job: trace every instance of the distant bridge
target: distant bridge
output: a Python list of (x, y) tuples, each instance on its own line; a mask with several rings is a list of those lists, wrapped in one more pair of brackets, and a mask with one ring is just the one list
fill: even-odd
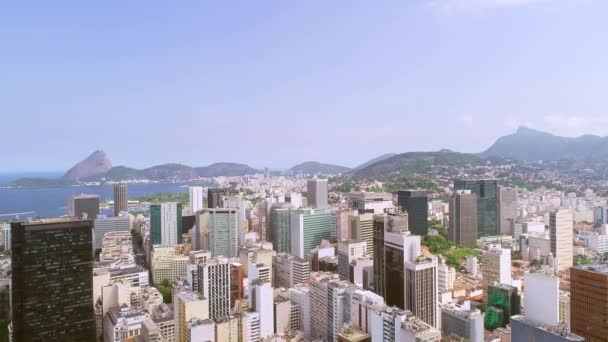
[(0, 214), (0, 217), (9, 216), (17, 216), (30, 214), (34, 214), (36, 212), (32, 211), (27, 211), (29, 212), (12, 213), (4, 214)]

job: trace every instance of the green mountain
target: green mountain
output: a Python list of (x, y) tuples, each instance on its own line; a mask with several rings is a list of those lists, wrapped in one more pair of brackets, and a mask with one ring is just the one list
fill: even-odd
[(331, 164), (326, 164), (314, 161), (308, 161), (297, 165), (288, 170), (293, 174), (310, 175), (318, 175), (316, 174), (329, 175), (340, 174), (348, 172), (351, 170), (350, 168)]
[(244, 164), (232, 163), (217, 163), (204, 167), (198, 167), (194, 170), (199, 177), (204, 177), (208, 178), (212, 177), (225, 176), (232, 177), (237, 176), (241, 176), (259, 173), (262, 173), (263, 171), (258, 170)]
[(482, 157), (496, 157), (524, 161), (561, 161), (570, 162), (573, 164), (587, 164), (592, 161), (604, 160), (604, 162), (608, 161), (608, 137), (601, 137), (593, 135), (585, 135), (577, 137), (563, 137), (521, 126), (515, 133), (501, 137), (489, 148), (485, 151), (479, 154)]
[(485, 161), (478, 156), (473, 154), (460, 153), (447, 150), (442, 150), (438, 152), (410, 152), (396, 155), (376, 163), (367, 166), (353, 173), (353, 177), (357, 179), (373, 179), (385, 175), (393, 173), (414, 174), (430, 174), (434, 169), (474, 166), (480, 165)]
[(354, 170), (360, 170), (366, 167), (371, 165), (382, 161), (390, 158), (396, 155), (396, 153), (386, 153), (370, 160), (354, 168)]

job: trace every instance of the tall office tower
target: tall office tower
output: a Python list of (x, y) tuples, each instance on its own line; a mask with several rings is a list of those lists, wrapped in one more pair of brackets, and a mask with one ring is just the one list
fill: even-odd
[(417, 235), (428, 235), (428, 196), (426, 191), (416, 190), (408, 190), (404, 191), (398, 191), (398, 204), (400, 208), (408, 213), (408, 226), (410, 231)]
[(443, 336), (446, 337), (455, 336), (471, 342), (484, 342), (484, 315), (479, 309), (470, 309), (470, 301), (466, 301), (461, 305), (450, 304), (442, 306), (441, 311), (441, 328)]
[(495, 283), (508, 285), (512, 285), (511, 268), (511, 250), (507, 248), (503, 248), (497, 245), (492, 245), (488, 250), (483, 253), (481, 265), (482, 281), (482, 289), (484, 292), (484, 299), (487, 303), (488, 287)]
[(230, 263), (227, 258), (219, 257), (210, 259), (206, 264), (199, 264), (199, 285), (202, 295), (209, 300), (209, 318), (214, 319), (218, 319), (230, 315)]
[(441, 340), (441, 332), (431, 326), (409, 311), (386, 306), (373, 310), (372, 321), (371, 342), (394, 342), (405, 341), (428, 342), (435, 342)]
[(310, 302), (311, 334), (314, 339), (320, 339), (325, 341), (329, 341), (328, 330), (327, 332), (328, 322), (329, 307), (328, 294), (328, 284), (330, 280), (339, 280), (338, 275), (330, 272), (313, 272), (310, 277)]
[(594, 208), (593, 221), (593, 226), (594, 228), (598, 228), (602, 227), (607, 224), (608, 224), (608, 207), (600, 206)]
[(15, 222), (11, 224), (12, 240), (11, 316), (14, 341), (49, 341), (53, 340), (70, 341), (96, 341), (96, 327), (93, 303), (93, 241), (91, 221), (71, 218), (38, 220), (27, 222)]
[(208, 200), (208, 205), (207, 207), (211, 209), (217, 208), (221, 208), (223, 207), (224, 197), (228, 197), (229, 193), (227, 189), (211, 188), (209, 188), (208, 191), (207, 202)]
[(103, 238), (106, 233), (115, 232), (130, 232), (130, 223), (128, 215), (112, 217), (107, 217), (100, 215), (94, 222), (94, 248), (99, 250), (102, 246)]
[(448, 239), (458, 245), (473, 247), (477, 245), (477, 231), (478, 227), (477, 222), (477, 196), (469, 190), (458, 190), (450, 202), (450, 206), (449, 210), (450, 216), (448, 234)]
[(128, 187), (126, 183), (118, 183), (113, 185), (114, 207), (114, 216), (118, 216), (122, 212), (128, 212)]
[(477, 228), (478, 237), (491, 236), (499, 235), (498, 198), (498, 186), (496, 180), (454, 180), (454, 190), (469, 190), (477, 196), (477, 213), (478, 217), (477, 221), (478, 229)]
[(316, 209), (328, 209), (328, 179), (311, 179), (307, 181), (307, 203), (309, 207)]
[(339, 209), (332, 210), (332, 215), (334, 215), (336, 224), (335, 237), (338, 241), (350, 239), (350, 235), (351, 231), (350, 226), (350, 217), (349, 219), (350, 212), (349, 210)]
[(259, 332), (261, 338), (267, 338), (274, 334), (274, 303), (273, 289), (269, 281), (259, 279), (251, 284), (251, 298), (253, 296), (251, 309), (259, 314)]
[(204, 208), (203, 204), (203, 200), (204, 196), (203, 193), (203, 188), (199, 186), (193, 186), (189, 187), (189, 196), (190, 210), (193, 215)]
[(584, 337), (586, 341), (604, 341), (608, 335), (608, 266), (604, 265), (590, 265), (586, 266), (577, 266), (570, 269), (571, 303), (570, 307), (571, 323), (571, 331), (576, 334)]
[(350, 214), (349, 213), (350, 229), (351, 229), (350, 236), (353, 239), (365, 241), (367, 246), (367, 255), (374, 256), (374, 235), (373, 231), (374, 227), (374, 215), (369, 213), (365, 214), (360, 214), (355, 212)]
[(525, 289), (524, 306), (526, 319), (546, 325), (551, 326), (557, 325), (560, 321), (559, 314), (560, 291), (559, 290), (559, 278), (553, 274), (537, 272), (531, 272), (524, 275), (524, 283)]
[(560, 291), (559, 304), (559, 322), (570, 330), (571, 326), (570, 313), (571, 308), (570, 291)]
[(377, 262), (382, 269), (377, 281), (384, 289), (384, 297), (388, 306), (395, 306), (405, 310), (406, 300), (405, 296), (406, 288), (406, 274), (405, 265), (411, 262), (415, 262), (421, 254), (421, 243), (420, 236), (414, 235), (407, 231), (398, 233), (389, 231), (384, 233), (384, 245), (382, 249), (384, 253)]
[(150, 235), (151, 245), (155, 245), (174, 246), (182, 243), (182, 203), (170, 202), (160, 204), (150, 205)]
[(512, 188), (500, 186), (498, 188), (498, 199), (499, 221), (499, 230), (500, 234), (505, 235), (513, 235), (512, 227), (514, 223), (517, 218), (518, 205), (517, 188)]
[(238, 236), (240, 228), (238, 216), (239, 210), (231, 208), (217, 208), (215, 209), (205, 209), (197, 213), (195, 226), (193, 230), (192, 239), (193, 248), (197, 250), (206, 250), (210, 252), (213, 257), (217, 256), (234, 257), (238, 257)]
[(276, 289), (282, 287), (287, 288), (291, 288), (298, 284), (306, 283), (310, 277), (310, 264), (306, 259), (295, 257), (285, 253), (279, 253), (273, 257), (273, 284)]
[(175, 328), (178, 342), (188, 342), (187, 336), (189, 328), (188, 323), (191, 319), (196, 318), (203, 320), (209, 318), (209, 301), (199, 293), (188, 291), (182, 291), (184, 292), (175, 293), (173, 297)]
[(292, 212), (291, 217), (291, 254), (298, 257), (303, 258), (307, 257), (310, 251), (320, 245), (322, 240), (329, 240), (335, 227), (335, 223), (334, 218), (329, 210), (319, 209), (301, 209)]
[(394, 208), (392, 193), (359, 192), (358, 192), (352, 192), (348, 194), (348, 204), (350, 208), (357, 210), (362, 213), (382, 214), (389, 210)]
[(272, 243), (275, 251), (279, 253), (291, 253), (291, 233), (290, 229), (292, 205), (285, 203), (278, 203), (272, 205), (270, 212), (270, 220), (269, 229), (267, 229), (267, 235), (266, 240)]
[(308, 284), (299, 284), (295, 286), (288, 289), (289, 295), (293, 307), (298, 311), (298, 330), (304, 332), (305, 338), (310, 341), (312, 335), (311, 324), (311, 297), (310, 288)]
[(493, 284), (488, 289), (488, 301), (485, 313), (484, 324), (486, 330), (492, 331), (500, 327), (504, 328), (508, 325), (512, 316), (521, 314), (521, 310), (520, 297), (517, 288), (512, 286), (501, 284)]
[(573, 218), (572, 211), (568, 209), (559, 209), (558, 211), (550, 213), (549, 220), (551, 247), (551, 252), (556, 260), (556, 271), (563, 271), (573, 266)]
[[(402, 233), (407, 231), (408, 223), (407, 215), (397, 215), (381, 214), (379, 215), (373, 215), (372, 238), (372, 244), (374, 247), (372, 252), (374, 263), (373, 265), (374, 287), (376, 293), (384, 297), (386, 295), (385, 286), (385, 245), (384, 241), (386, 232)], [(369, 241), (368, 244), (368, 256), (369, 252)]]
[(347, 240), (343, 241), (338, 241), (338, 273), (343, 281), (344, 280), (350, 281), (351, 278), (350, 269), (351, 262), (357, 259), (363, 258), (367, 256), (367, 249), (365, 241), (355, 240)]
[(540, 341), (563, 342), (581, 342), (585, 341), (585, 338), (568, 332), (568, 330), (563, 327), (557, 326), (551, 326), (541, 323), (535, 321), (526, 316), (517, 315), (512, 317), (510, 323), (511, 329), (511, 341)]
[(239, 247), (245, 245), (246, 241), (245, 236), (248, 222), (246, 220), (246, 216), (247, 206), (245, 200), (238, 196), (229, 196), (224, 199), (223, 207), (226, 209), (236, 209), (237, 222), (238, 226), (237, 244)]
[(245, 267), (241, 263), (237, 262), (230, 262), (230, 299), (231, 307), (233, 307), (237, 300), (242, 300), (245, 296), (245, 292), (244, 283), (246, 278), (245, 271)]
[[(95, 220), (99, 214), (100, 210), (100, 201), (98, 195), (87, 195), (83, 194), (71, 197), (69, 205), (70, 211), (70, 216), (83, 219)], [(84, 216), (86, 213), (86, 217)]]
[(428, 258), (419, 257), (413, 261), (409, 261), (405, 262), (405, 280), (404, 284), (405, 288), (404, 294), (405, 304), (405, 309), (411, 311), (415, 316), (436, 329), (440, 329), (440, 311), (438, 305), (438, 288), (437, 261), (436, 257)]

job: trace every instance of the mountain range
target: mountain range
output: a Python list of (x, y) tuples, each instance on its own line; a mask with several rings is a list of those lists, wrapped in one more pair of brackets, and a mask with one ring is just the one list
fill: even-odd
[[(486, 150), (478, 154), (454, 152), (446, 149), (436, 152), (410, 152), (398, 154), (390, 153), (376, 157), (352, 169), (347, 167), (312, 161), (301, 163), (287, 170), (290, 174), (311, 175), (328, 175), (343, 174), (356, 179), (369, 179), (400, 171), (422, 172), (439, 167), (457, 167), (476, 166), (494, 160), (510, 160), (523, 163), (543, 161), (563, 169), (588, 168), (603, 174), (608, 167), (608, 137), (585, 135), (575, 138), (563, 137), (521, 126), (515, 133), (498, 138), (495, 143)], [(53, 183), (62, 184), (79, 181), (115, 181), (139, 179), (146, 179), (158, 181), (168, 181), (192, 179), (201, 177), (208, 178), (222, 176), (241, 176), (264, 172), (247, 165), (235, 163), (217, 163), (203, 167), (193, 167), (181, 164), (169, 163), (142, 169), (136, 169), (124, 166), (113, 166), (108, 156), (102, 151), (96, 151), (68, 170), (61, 180), (20, 179), (15, 184), (25, 186), (48, 185)]]

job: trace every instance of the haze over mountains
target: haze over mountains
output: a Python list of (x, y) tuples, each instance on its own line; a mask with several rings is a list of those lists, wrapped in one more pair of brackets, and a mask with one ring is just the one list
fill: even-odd
[[(477, 154), (454, 152), (446, 149), (436, 152), (409, 152), (400, 154), (388, 153), (372, 159), (352, 169), (347, 167), (312, 161), (301, 163), (287, 170), (289, 174), (316, 175), (325, 175), (346, 174), (358, 179), (371, 178), (402, 170), (423, 171), (433, 167), (450, 167), (454, 166), (479, 165), (490, 159), (503, 159), (524, 162), (533, 162), (540, 161), (559, 164), (560, 168), (570, 168), (579, 167), (594, 169), (605, 168), (608, 164), (608, 137), (585, 135), (575, 138), (563, 137), (521, 126), (515, 133), (498, 138), (496, 142), (486, 150)], [(170, 163), (154, 166), (144, 169), (136, 169), (124, 166), (113, 166), (109, 157), (102, 151), (96, 151), (68, 170), (61, 180), (62, 183), (73, 181), (115, 181), (141, 179), (160, 181), (167, 181), (224, 176), (240, 176), (264, 172), (244, 164), (224, 162), (202, 167), (193, 167), (181, 164)], [(36, 180), (28, 179), (25, 183), (22, 179), (21, 184), (36, 185)], [(47, 184), (48, 180), (42, 184)]]

